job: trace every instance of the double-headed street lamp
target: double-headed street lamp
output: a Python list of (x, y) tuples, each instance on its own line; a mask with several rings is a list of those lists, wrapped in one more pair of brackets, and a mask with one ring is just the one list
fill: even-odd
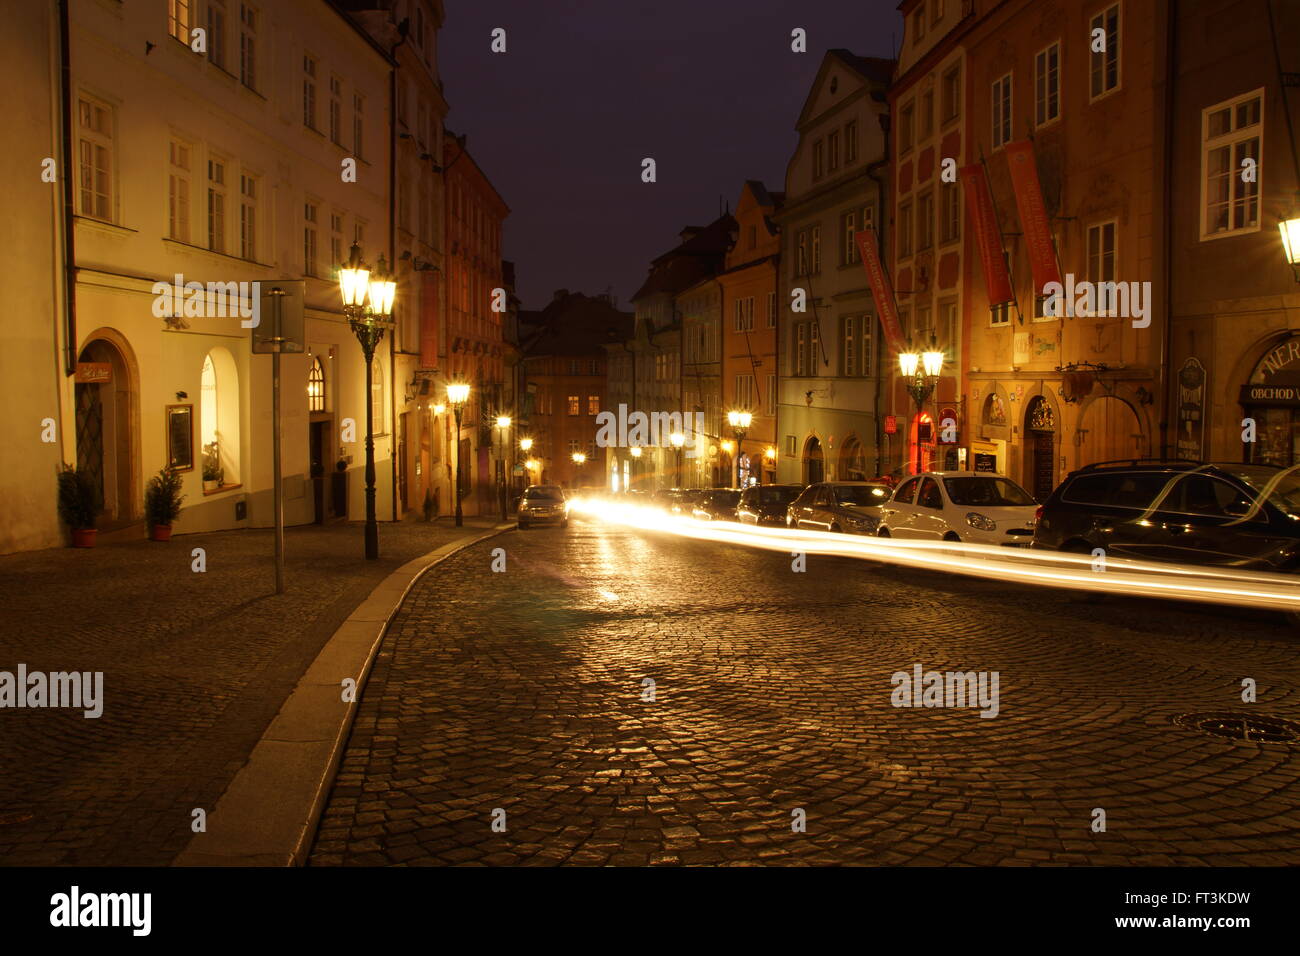
[(500, 507), (502, 522), (507, 519), (506, 466), (505, 457), (507, 433), (512, 423), (512, 419), (508, 416), (497, 416), (496, 423), (499, 438), (498, 449), (498, 463)]
[(942, 371), (944, 354), (938, 347), (934, 336), (931, 332), (929, 349), (922, 353), (913, 350), (909, 339), (908, 349), (898, 354), (900, 370), (906, 382), (907, 390), (917, 405), (917, 452), (916, 473), (922, 473), (923, 467), (920, 434), (920, 417)]
[(470, 389), (469, 384), (459, 383), (446, 385), (448, 403), (452, 405), (456, 427), (455, 436), (455, 526), (459, 527), (463, 526), (461, 483), (461, 463), (460, 438), (463, 407), (468, 400)]
[(735, 473), (736, 479), (733, 487), (741, 487), (740, 462), (744, 437), (752, 422), (752, 414), (747, 411), (732, 410), (727, 413), (728, 422), (732, 428), (736, 438), (736, 448), (734, 457), (735, 463)]
[(366, 366), (366, 460), (365, 475), (366, 487), (365, 558), (378, 559), (378, 547), (373, 430), (373, 359), (375, 351), (385, 332), (390, 327), (396, 284), (389, 273), (382, 254), (373, 273), (362, 261), (359, 244), (354, 242), (351, 247), (349, 262), (339, 269), (339, 280), (344, 312), (363, 350)]

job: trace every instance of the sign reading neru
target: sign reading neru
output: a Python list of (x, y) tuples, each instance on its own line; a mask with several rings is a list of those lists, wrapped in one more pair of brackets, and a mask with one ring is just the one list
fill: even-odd
[(1300, 406), (1300, 335), (1288, 339), (1266, 353), (1256, 368), (1250, 382), (1241, 386), (1239, 402), (1244, 406)]

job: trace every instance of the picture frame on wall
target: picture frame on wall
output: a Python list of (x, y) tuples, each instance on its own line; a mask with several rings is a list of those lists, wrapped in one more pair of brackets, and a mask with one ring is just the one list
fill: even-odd
[(166, 406), (166, 416), (168, 460), (178, 471), (188, 471), (194, 469), (193, 423), (193, 404), (179, 404)]

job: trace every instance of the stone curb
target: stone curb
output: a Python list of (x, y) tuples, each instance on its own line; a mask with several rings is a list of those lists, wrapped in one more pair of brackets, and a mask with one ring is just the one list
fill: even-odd
[[(409, 592), (425, 573), (450, 556), (516, 527), (511, 521), (464, 540), (452, 542), (402, 565), (381, 582), (332, 635), (302, 677), (207, 818), (208, 830), (195, 835), (171, 866), (300, 866), (304, 863), (351, 730), (370, 669), (389, 624)], [(357, 688), (354, 702), (343, 703), (341, 681), (345, 675), (356, 675)]]

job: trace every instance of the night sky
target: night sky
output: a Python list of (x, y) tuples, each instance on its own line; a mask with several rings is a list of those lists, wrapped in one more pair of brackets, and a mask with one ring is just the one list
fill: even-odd
[[(744, 178), (760, 179), (772, 190), (783, 190), (786, 166), (798, 139), (793, 127), (826, 49), (841, 47), (863, 56), (892, 56), (903, 35), (895, 0), (658, 0), (547, 0), (446, 0), (447, 20), (439, 38), (440, 70), (450, 107), (447, 124), (455, 133), (468, 133), (468, 148), (512, 209), (504, 228), (504, 256), (516, 262), (519, 293), (525, 308), (541, 308), (559, 287), (594, 294), (611, 287), (622, 309), (645, 277), (650, 259), (676, 244), (682, 226), (705, 224), (718, 215), (720, 197), (734, 206)], [(797, 26), (808, 31), (808, 53), (790, 52), (790, 32)], [(490, 33), (495, 26), (507, 30), (507, 53), (490, 52)], [(642, 158), (656, 158), (658, 183), (641, 183)]]

